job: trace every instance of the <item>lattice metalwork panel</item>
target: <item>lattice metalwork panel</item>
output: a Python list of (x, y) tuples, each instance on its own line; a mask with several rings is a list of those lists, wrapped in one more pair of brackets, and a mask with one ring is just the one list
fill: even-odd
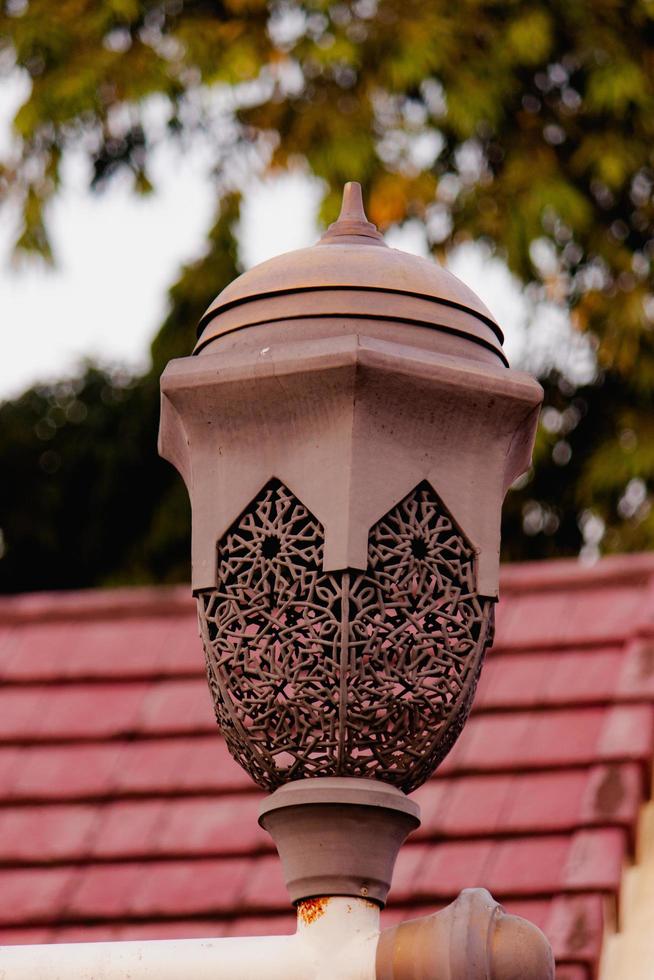
[(410, 792), (426, 780), (454, 744), (469, 712), (484, 653), (491, 641), (493, 602), (475, 595), (474, 553), (427, 482), (418, 486), (370, 530), (367, 571), (323, 572), (323, 528), (283, 483), (271, 480), (219, 543), (216, 589), (199, 593), (199, 614), (216, 714), (231, 753), (261, 787), (272, 789), (292, 779), (314, 776), (345, 775), (382, 779)]

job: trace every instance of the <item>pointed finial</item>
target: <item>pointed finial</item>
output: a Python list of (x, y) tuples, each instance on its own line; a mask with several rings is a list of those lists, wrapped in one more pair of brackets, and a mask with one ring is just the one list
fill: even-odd
[(355, 220), (369, 223), (363, 205), (362, 189), (360, 183), (352, 181), (348, 181), (344, 186), (342, 203), (338, 221), (347, 220)]
[(341, 208), (337, 221), (331, 224), (321, 239), (319, 244), (339, 243), (345, 243), (349, 242), (372, 245), (385, 245), (383, 238), (373, 223), (368, 220), (364, 210), (361, 185), (357, 182), (351, 181), (345, 184)]

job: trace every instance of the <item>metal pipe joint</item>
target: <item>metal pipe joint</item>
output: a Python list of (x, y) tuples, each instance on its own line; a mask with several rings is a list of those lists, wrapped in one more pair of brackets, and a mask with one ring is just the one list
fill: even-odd
[(377, 945), (375, 972), (375, 980), (551, 980), (554, 976), (554, 961), (550, 945), (541, 931), (527, 920), (506, 913), (485, 888), (463, 890), (458, 898), (446, 908), (434, 914), (406, 921), (382, 932)]

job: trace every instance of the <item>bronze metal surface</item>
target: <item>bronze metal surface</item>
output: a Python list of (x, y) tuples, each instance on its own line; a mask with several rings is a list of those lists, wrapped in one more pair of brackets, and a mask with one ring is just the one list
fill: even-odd
[(410, 255), (388, 247), (374, 225), (365, 218), (359, 184), (349, 183), (345, 188), (341, 213), (316, 246), (280, 255), (251, 269), (228, 285), (210, 306), (200, 321), (195, 353), (199, 353), (219, 337), (250, 325), (291, 317), (342, 315), (376, 317), (381, 316), (399, 323), (421, 323), (433, 330), (456, 330), (494, 351), (502, 363), (507, 363), (502, 350), (503, 334), (492, 315), (475, 294), (459, 280), (436, 262)]
[[(394, 326), (386, 338), (411, 331), (411, 345), (355, 333), (351, 321), (341, 334), (279, 340), (273, 327), (261, 327), (256, 348), (240, 348), (171, 361), (162, 379), (161, 452), (181, 470), (189, 490), (193, 513), (192, 563), (194, 591), (217, 587), (216, 545), (273, 476), (295, 493), (324, 529), (323, 570), (367, 569), (369, 528), (426, 478), (474, 549), (477, 593), (491, 597), (497, 595), (501, 501), (508, 487), (528, 464), (542, 390), (530, 376), (466, 356), (470, 346), (457, 338), (458, 356), (417, 344), (418, 328)], [(429, 339), (439, 335), (422, 329)]]
[[(260, 786), (275, 790), (262, 807), (260, 822), (276, 841), (292, 901), (343, 894), (385, 902), (398, 849), (418, 822), (417, 808), (404, 794), (425, 781), (451, 748), (465, 723), (492, 630), (498, 583), (501, 505), (510, 484), (529, 467), (543, 389), (530, 376), (507, 368), (500, 328), (476, 295), (437, 263), (389, 249), (363, 211), (359, 186), (347, 185), (341, 214), (317, 246), (269, 260), (232, 282), (206, 311), (195, 355), (170, 362), (162, 378), (160, 452), (180, 470), (191, 498), (193, 585), (216, 715), (231, 753)], [(463, 893), (448, 910), (382, 934), (377, 961), (378, 980), (552, 980), (551, 953), (539, 930), (504, 913), (485, 891)]]
[(500, 334), (500, 329), (490, 311), (468, 287), (451, 273), (434, 261), (393, 249), (354, 243), (335, 243), (329, 247), (315, 246), (283, 254), (263, 262), (240, 276), (222, 291), (206, 312), (214, 313), (243, 301), (282, 292), (330, 288), (380, 289), (388, 292), (439, 299), (475, 313), (484, 321), (494, 324)]
[(387, 247), (383, 237), (372, 222), (368, 221), (364, 211), (361, 185), (357, 182), (347, 182), (344, 186), (341, 210), (337, 220), (331, 224), (320, 240), (319, 244), (329, 244), (345, 240), (380, 245)]
[(272, 836), (279, 854), (286, 885), (293, 903), (313, 897), (343, 895), (366, 899), (380, 905), (385, 904), (398, 851), (409, 834), (419, 826), (419, 807), (397, 788), (373, 779), (321, 777), (288, 782), (264, 800), (261, 807), (259, 822)]
[[(232, 754), (262, 787), (272, 789), (293, 780), (342, 776), (380, 779), (410, 792), (426, 780), (451, 748), (466, 719), (492, 629), (493, 602), (497, 595), (501, 503), (507, 489), (529, 463), (542, 390), (529, 376), (507, 369), (501, 361), (500, 330), (475, 295), (437, 264), (388, 249), (363, 212), (358, 186), (347, 187), (341, 214), (318, 246), (265, 263), (228, 287), (214, 304), (215, 322), (244, 339), (237, 345), (218, 335), (198, 355), (171, 362), (162, 379), (161, 451), (180, 469), (189, 489), (193, 513), (193, 581), (216, 714)], [(308, 328), (306, 339), (292, 329), (294, 320)], [(433, 342), (448, 337), (449, 348)]]
[(329, 289), (316, 288), (309, 291), (300, 290), (277, 293), (243, 302), (223, 309), (218, 315), (207, 318), (194, 353), (198, 354), (219, 338), (238, 330), (263, 324), (273, 324), (294, 319), (306, 319), (310, 311), (311, 319), (343, 317), (362, 321), (362, 329), (366, 328), (366, 321), (385, 320), (398, 324), (412, 324), (436, 331), (457, 334), (492, 351), (500, 362), (508, 366), (496, 327), (468, 310), (436, 297), (415, 296), (404, 293), (399, 303), (397, 296), (387, 290), (367, 290), (351, 288)]
[(198, 609), (216, 715), (231, 753), (259, 785), (270, 790), (289, 781), (316, 776), (348, 776), (377, 778), (411, 792), (428, 778), (453, 745), (469, 712), (484, 654), (492, 636), (493, 602), (476, 594), (474, 552), (430, 486), (422, 482), (370, 529), (366, 571), (323, 572), (324, 530), (297, 497), (277, 479), (266, 486), (217, 545), (217, 588), (198, 593)]
[(438, 913), (403, 922), (382, 932), (377, 946), (376, 980), (554, 980), (554, 962), (551, 947), (542, 932), (527, 920), (506, 913), (485, 888), (464, 889), (454, 902)]

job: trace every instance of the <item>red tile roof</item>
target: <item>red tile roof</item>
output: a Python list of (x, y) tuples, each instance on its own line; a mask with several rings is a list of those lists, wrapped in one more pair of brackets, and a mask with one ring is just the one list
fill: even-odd
[[(20, 596), (0, 599), (0, 937), (5, 943), (283, 932), (294, 928), (271, 839), (256, 824), (259, 793), (231, 758), (215, 728), (192, 603), (186, 587)], [(386, 921), (433, 909), (453, 899), (462, 887), (484, 885), (510, 909), (533, 920), (548, 933), (558, 958), (558, 980), (590, 980), (596, 973), (607, 906), (618, 902), (622, 866), (630, 860), (639, 808), (646, 797), (654, 746), (654, 554), (605, 560), (589, 570), (567, 561), (504, 568), (496, 643), (486, 666), (470, 722), (437, 776), (417, 792), (424, 824), (400, 853)]]

